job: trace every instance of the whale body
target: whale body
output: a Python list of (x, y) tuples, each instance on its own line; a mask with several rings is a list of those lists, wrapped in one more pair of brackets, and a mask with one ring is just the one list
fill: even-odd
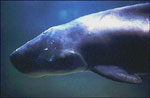
[(150, 38), (149, 33), (150, 35), (150, 30), (149, 26), (150, 22), (150, 12), (149, 14), (150, 5), (148, 2), (143, 4), (139, 4), (122, 7), (96, 13), (95, 13), (78, 18), (68, 23), (56, 26), (51, 27), (47, 30), (43, 32), (35, 38), (29, 41), (17, 49), (10, 55), (10, 59), (12, 63), (15, 67), (17, 69), (21, 72), (33, 77), (39, 77), (53, 75), (60, 75), (72, 73), (77, 72), (91, 71), (112, 80), (123, 82), (132, 83), (141, 83), (142, 81), (139, 74), (149, 74), (150, 72), (149, 46)]

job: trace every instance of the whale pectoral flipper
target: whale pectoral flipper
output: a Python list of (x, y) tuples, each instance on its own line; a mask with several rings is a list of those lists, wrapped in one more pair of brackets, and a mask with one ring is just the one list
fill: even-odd
[(91, 70), (96, 73), (110, 79), (123, 82), (132, 83), (141, 83), (142, 81), (140, 77), (134, 74), (130, 74), (122, 68), (121, 68), (117, 66), (109, 65), (111, 66), (106, 65), (108, 66), (104, 65), (100, 65), (98, 66), (94, 66)]

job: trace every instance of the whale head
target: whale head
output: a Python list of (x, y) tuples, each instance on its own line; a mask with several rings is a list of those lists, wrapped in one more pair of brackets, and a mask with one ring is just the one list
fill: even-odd
[(71, 72), (75, 72), (80, 70), (84, 64), (80, 57), (77, 53), (72, 50), (64, 50), (62, 49), (63, 43), (62, 44), (57, 36), (61, 34), (58, 32), (63, 32), (62, 28), (61, 30), (52, 28), (49, 29), (45, 31), (35, 38), (29, 41), (11, 53), (10, 58), (11, 63), (15, 66), (15, 68), (24, 73), (30, 76), (35, 77), (40, 77), (50, 75), (55, 75), (66, 74)]

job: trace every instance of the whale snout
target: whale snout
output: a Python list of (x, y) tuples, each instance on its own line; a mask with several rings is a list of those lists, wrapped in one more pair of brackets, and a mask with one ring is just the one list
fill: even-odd
[(41, 66), (41, 61), (44, 62), (46, 62), (41, 60), (43, 59), (39, 58), (39, 56), (42, 51), (42, 50), (45, 46), (44, 47), (44, 42), (45, 42), (43, 38), (42, 39), (43, 35), (42, 37), (41, 35), (37, 37), (21, 46), (21, 47), (17, 49), (10, 54), (10, 60), (14, 67), (19, 71), (26, 74), (31, 74), (39, 72), (38, 73), (44, 68), (42, 67)]
[(30, 56), (27, 56), (22, 54), (17, 51), (15, 51), (11, 53), (10, 56), (10, 60), (12, 64), (13, 64), (15, 68), (21, 72), (26, 73), (30, 72), (32, 67), (34, 64), (34, 63), (30, 58)]
[(36, 77), (34, 78), (39, 77), (45, 76), (45, 73), (47, 73), (47, 71), (49, 68), (47, 66), (49, 63), (46, 62), (46, 60), (39, 58), (34, 54), (38, 54), (32, 51), (27, 51), (27, 52), (22, 54), (22, 53), (19, 52), (21, 51), (17, 52), (19, 51), (15, 51), (11, 53), (10, 56), (10, 60), (12, 64), (18, 71), (23, 73), (31, 77)]
[(15, 66), (15, 68), (24, 73), (25, 71), (23, 65), (25, 65), (25, 60), (24, 56), (19, 53), (15, 51), (10, 54), (10, 59), (11, 63)]

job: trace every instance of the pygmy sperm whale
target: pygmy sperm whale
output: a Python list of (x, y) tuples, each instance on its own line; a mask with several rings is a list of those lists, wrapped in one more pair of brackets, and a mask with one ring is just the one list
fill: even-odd
[(56, 26), (51, 27), (43, 32), (39, 35), (26, 43), (19, 48), (12, 52), (10, 56), (10, 60), (14, 67), (21, 72), (33, 77), (40, 77), (52, 75), (61, 75), (65, 74), (78, 72), (91, 71), (112, 80), (129, 83), (141, 83), (142, 81), (139, 75), (142, 74), (150, 74), (150, 60), (149, 56), (150, 44), (149, 45), (150, 39), (150, 11), (149, 13), (150, 7), (150, 3), (144, 3), (142, 4), (137, 4), (108, 10), (83, 16), (72, 21), (68, 23)]

